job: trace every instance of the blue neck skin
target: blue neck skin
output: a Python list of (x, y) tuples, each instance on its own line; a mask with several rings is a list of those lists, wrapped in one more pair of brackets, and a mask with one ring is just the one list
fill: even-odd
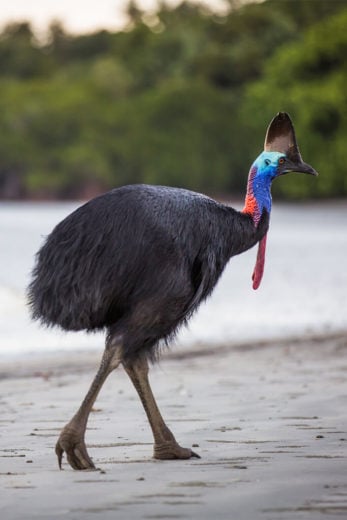
[(271, 188), (272, 181), (277, 175), (278, 160), (285, 155), (278, 152), (262, 152), (254, 162), (250, 170), (248, 181), (245, 205), (243, 212), (251, 214), (254, 222), (257, 225), (265, 208), (270, 215), (272, 205)]
[(256, 199), (259, 210), (260, 216), (265, 208), (270, 215), (272, 204), (271, 188), (272, 180), (270, 177), (267, 177), (256, 175), (253, 182), (253, 193)]

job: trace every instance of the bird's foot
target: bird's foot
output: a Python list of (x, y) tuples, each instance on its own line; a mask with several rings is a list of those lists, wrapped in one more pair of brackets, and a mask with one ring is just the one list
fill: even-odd
[(180, 446), (177, 442), (167, 441), (169, 442), (157, 443), (154, 446), (154, 453), (153, 455), (155, 459), (165, 460), (182, 459), (188, 459), (193, 457), (200, 458), (199, 455), (188, 448), (184, 448)]
[(67, 460), (71, 467), (76, 470), (96, 470), (95, 466), (92, 460), (89, 456), (86, 447), (83, 434), (81, 433), (80, 429), (75, 427), (69, 423), (64, 427), (56, 444), (55, 450), (58, 460), (59, 468), (62, 469), (62, 460), (64, 452), (66, 453)]

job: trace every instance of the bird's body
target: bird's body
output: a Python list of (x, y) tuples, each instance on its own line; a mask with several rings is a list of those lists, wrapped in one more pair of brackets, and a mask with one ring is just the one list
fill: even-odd
[(260, 224), (256, 227), (250, 214), (237, 211), (206, 196), (183, 189), (143, 185), (132, 185), (113, 190), (94, 199), (79, 208), (57, 225), (40, 251), (30, 294), (34, 315), (48, 325), (58, 325), (67, 330), (91, 330), (107, 328), (109, 333), (122, 335), (124, 357), (128, 358), (145, 351), (152, 357), (159, 340), (169, 338), (212, 291), (230, 257), (249, 249), (262, 239), (268, 229), (269, 215), (265, 210)]
[(265, 141), (265, 149), (252, 165), (249, 175), (244, 210), (237, 211), (206, 196), (182, 189), (143, 185), (127, 186), (113, 190), (84, 204), (55, 227), (38, 253), (28, 294), (33, 318), (50, 326), (57, 325), (67, 330), (107, 329), (106, 346), (98, 372), (78, 411), (62, 431), (55, 448), (60, 467), (64, 451), (73, 469), (89, 469), (95, 467), (87, 452), (84, 439), (88, 416), (102, 385), (110, 372), (122, 364), (133, 383), (144, 406), (154, 437), (154, 456), (159, 459), (186, 458), (198, 455), (179, 445), (161, 417), (149, 384), (147, 359), (156, 357), (159, 340), (170, 338), (191, 315), (214, 288), (229, 259), (259, 243), (257, 259), (253, 277), (253, 288), (258, 288), (263, 274), (266, 240), (271, 208), (271, 182), (275, 177), (291, 171), (316, 174), (312, 168), (302, 161), (296, 142), (293, 126), (287, 114), (279, 113), (270, 124)]

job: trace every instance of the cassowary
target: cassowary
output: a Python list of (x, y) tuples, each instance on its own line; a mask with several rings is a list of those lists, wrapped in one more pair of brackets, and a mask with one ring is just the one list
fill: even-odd
[(241, 212), (205, 196), (188, 190), (160, 186), (134, 185), (118, 188), (95, 198), (80, 207), (55, 227), (38, 253), (28, 294), (32, 317), (49, 326), (57, 325), (66, 330), (88, 330), (107, 329), (106, 345), (98, 372), (78, 411), (62, 431), (56, 445), (56, 452), (60, 468), (64, 451), (72, 468), (80, 470), (94, 468), (94, 464), (87, 451), (84, 438), (89, 414), (99, 392), (108, 375), (121, 363), (134, 385), (146, 412), (154, 437), (154, 457), (158, 459), (185, 459), (199, 456), (191, 450), (180, 446), (162, 418), (151, 390), (148, 378), (148, 361), (156, 359), (160, 340), (168, 341), (212, 291), (230, 258), (245, 251), (259, 243), (257, 258), (253, 276), (253, 288), (258, 288), (263, 274), (266, 240), (271, 208), (270, 190), (273, 179), (289, 172), (300, 172), (316, 175), (315, 170), (301, 159), (290, 117), (285, 113), (278, 113), (269, 125), (265, 140), (265, 148), (250, 168), (245, 205)]

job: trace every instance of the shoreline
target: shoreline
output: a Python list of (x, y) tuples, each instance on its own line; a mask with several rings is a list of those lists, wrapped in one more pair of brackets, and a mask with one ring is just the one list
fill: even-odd
[[(26, 353), (22, 355), (17, 353), (12, 356), (7, 356), (0, 361), (0, 380), (18, 378), (37, 377), (43, 374), (80, 373), (97, 368), (103, 352), (103, 345), (99, 348), (71, 350), (62, 350), (43, 352)], [(332, 332), (322, 333), (308, 333), (300, 336), (276, 337), (265, 339), (261, 339), (253, 341), (249, 340), (237, 342), (195, 343), (190, 346), (183, 346), (175, 343), (163, 348), (159, 356), (159, 365), (165, 362), (225, 355), (231, 352), (241, 352), (275, 347), (279, 349), (295, 345), (311, 345), (320, 344), (327, 345), (334, 341), (340, 343), (347, 342), (347, 330), (337, 330)]]

